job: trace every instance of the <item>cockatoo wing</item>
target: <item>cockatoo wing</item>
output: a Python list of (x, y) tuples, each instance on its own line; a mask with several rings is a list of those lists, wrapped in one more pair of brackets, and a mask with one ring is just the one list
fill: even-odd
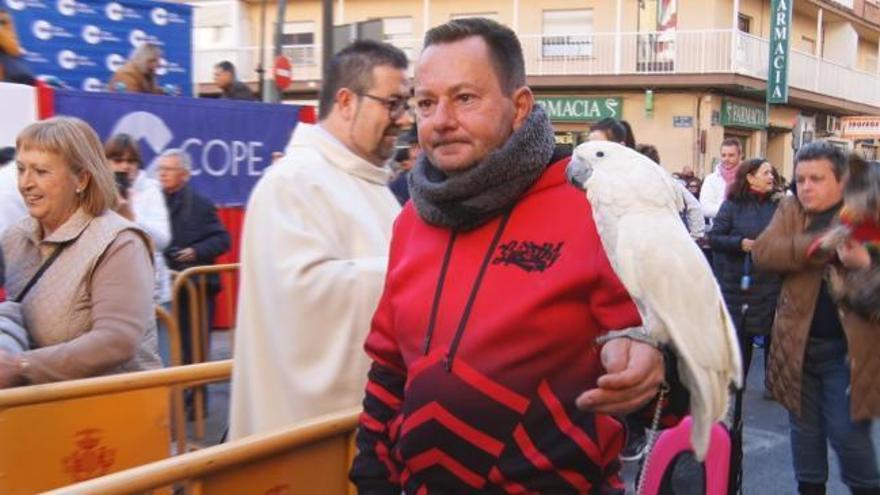
[(741, 386), (742, 365), (735, 329), (709, 265), (677, 216), (653, 213), (636, 212), (619, 217), (615, 253), (610, 257), (618, 276), (640, 308), (647, 331), (662, 341), (672, 344), (680, 360), (679, 367), (682, 379), (691, 393), (691, 413), (694, 419), (692, 443), (699, 460), (703, 458), (708, 447), (709, 433), (714, 422), (721, 420), (727, 413), (730, 383)]

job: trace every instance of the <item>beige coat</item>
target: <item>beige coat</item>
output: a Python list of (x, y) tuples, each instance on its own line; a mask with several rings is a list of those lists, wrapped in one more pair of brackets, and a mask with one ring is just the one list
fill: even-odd
[[(114, 73), (108, 84), (108, 90), (112, 92), (144, 93), (163, 94), (163, 91), (158, 87), (155, 76), (149, 77), (142, 73), (129, 61)], [(125, 89), (121, 91), (116, 87), (120, 83), (124, 84)]]
[(69, 242), (57, 259), (22, 301), (22, 311), (33, 349), (24, 354), (31, 365), (27, 378), (34, 383), (38, 383), (162, 367), (157, 352), (157, 339), (153, 306), (153, 270), (148, 239), (138, 227), (110, 211), (95, 218), (80, 210), (48, 237), (42, 239), (42, 230), (37, 221), (30, 217), (11, 227), (3, 234), (2, 245), (8, 271), (6, 288), (11, 297), (17, 297), (48, 256), (62, 243)]
[[(815, 237), (805, 231), (809, 217), (795, 197), (788, 197), (782, 201), (771, 223), (755, 242), (752, 255), (757, 268), (783, 274), (783, 283), (773, 329), (773, 341), (768, 369), (767, 386), (772, 395), (789, 410), (799, 415), (801, 411), (802, 373), (810, 327), (823, 277), (827, 278), (833, 292), (848, 271), (837, 265), (828, 265), (806, 259), (805, 253)], [(851, 371), (851, 415), (854, 420), (863, 420), (880, 416), (880, 381), (874, 378), (880, 374), (880, 329), (853, 314), (841, 311), (840, 318), (848, 342)]]

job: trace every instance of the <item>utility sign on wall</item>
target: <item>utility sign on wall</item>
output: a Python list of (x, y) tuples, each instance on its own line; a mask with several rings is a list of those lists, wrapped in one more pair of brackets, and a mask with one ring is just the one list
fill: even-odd
[(783, 104), (788, 102), (788, 78), (789, 50), (791, 34), (792, 4), (793, 0), (772, 0), (771, 7), (771, 32), (769, 56), (769, 65), (767, 85), (767, 103), (772, 104)]

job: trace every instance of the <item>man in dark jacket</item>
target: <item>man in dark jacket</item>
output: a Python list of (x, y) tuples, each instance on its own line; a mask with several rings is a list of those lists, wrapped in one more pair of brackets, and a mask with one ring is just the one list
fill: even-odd
[(217, 86), (222, 92), (220, 98), (223, 99), (228, 99), (252, 101), (258, 100), (255, 95), (247, 85), (237, 79), (235, 66), (230, 61), (222, 61), (214, 66), (214, 81)]
[[(230, 249), (230, 236), (219, 219), (215, 208), (211, 202), (193, 190), (188, 184), (191, 167), (189, 154), (176, 148), (165, 151), (158, 159), (158, 175), (163, 191), (171, 220), (172, 238), (170, 245), (163, 253), (171, 270), (181, 271), (194, 266), (213, 264), (216, 257)], [(191, 334), (188, 301), (184, 296), (181, 300), (179, 324), (181, 336), (182, 356), (184, 363), (192, 363)], [(208, 325), (209, 329), (214, 306), (214, 299), (220, 288), (219, 278), (215, 275), (208, 278), (208, 292), (207, 299), (209, 320)]]
[(398, 176), (389, 183), (389, 187), (402, 206), (409, 200), (409, 193), (407, 179), (409, 172), (420, 152), (416, 126), (412, 126), (409, 130), (401, 135), (399, 139), (399, 146), (406, 146), (404, 147), (399, 147), (394, 158), (401, 170)]

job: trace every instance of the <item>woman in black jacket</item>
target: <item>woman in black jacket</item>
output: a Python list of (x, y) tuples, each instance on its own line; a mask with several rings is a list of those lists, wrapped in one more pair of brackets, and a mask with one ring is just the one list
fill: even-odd
[[(727, 199), (721, 206), (708, 237), (717, 268), (717, 274), (725, 302), (736, 326), (743, 360), (744, 375), (747, 376), (752, 356), (752, 336), (763, 335), (765, 339), (765, 352), (769, 352), (770, 334), (781, 284), (781, 280), (778, 275), (755, 270), (751, 263), (751, 250), (755, 239), (768, 225), (782, 196), (776, 185), (776, 177), (772, 165), (763, 158), (744, 161), (738, 168), (735, 179), (728, 190)], [(737, 393), (734, 412), (733, 441), (731, 460), (730, 493), (738, 493), (741, 485), (742, 431), (742, 396), (745, 387)]]
[[(775, 179), (772, 166), (766, 160), (759, 158), (746, 161), (740, 166), (735, 179), (728, 191), (727, 200), (722, 204), (708, 237), (714, 256), (720, 258), (719, 271), (719, 281), (726, 304), (736, 326), (742, 344), (750, 343), (752, 335), (762, 335), (769, 339), (781, 282), (779, 275), (757, 271), (752, 267), (750, 253), (755, 239), (766, 228), (774, 214), (781, 194), (775, 187)], [(747, 374), (751, 358), (751, 345), (743, 345), (744, 368)]]

